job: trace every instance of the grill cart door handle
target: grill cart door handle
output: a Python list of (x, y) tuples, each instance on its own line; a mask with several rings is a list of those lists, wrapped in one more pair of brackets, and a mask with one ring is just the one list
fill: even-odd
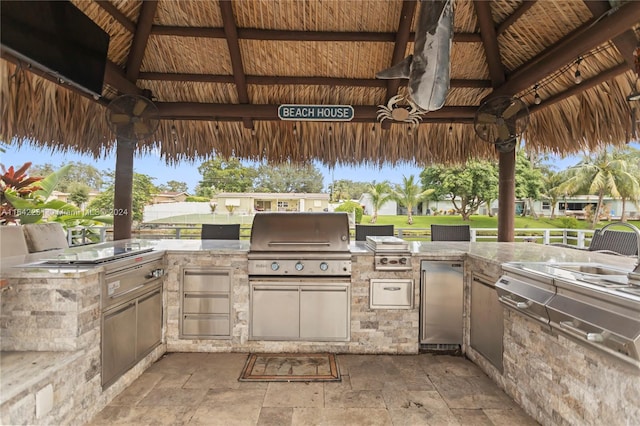
[(313, 242), (301, 241), (297, 242), (293, 241), (294, 242), (268, 242), (269, 246), (286, 246), (297, 245), (295, 246), (301, 245), (322, 246), (330, 246), (330, 242), (327, 241), (323, 242)]

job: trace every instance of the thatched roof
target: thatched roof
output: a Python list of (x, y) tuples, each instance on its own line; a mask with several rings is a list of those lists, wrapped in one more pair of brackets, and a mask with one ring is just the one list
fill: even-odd
[[(495, 93), (520, 97), (530, 108), (530, 123), (524, 135), (528, 150), (568, 154), (609, 144), (623, 144), (631, 140), (631, 106), (625, 97), (638, 90), (633, 55), (639, 32), (640, 2), (632, 1), (610, 11), (608, 1), (484, 1), (456, 0), (451, 66), (451, 88), (443, 109), (425, 114), (419, 127), (396, 122), (387, 129), (376, 120), (377, 107), (397, 93), (406, 94), (406, 81), (375, 80), (375, 74), (413, 52), (413, 36), (420, 5), (414, 1), (340, 0), (152, 1), (105, 0), (93, 2), (74, 0), (74, 4), (111, 35), (103, 96), (97, 100), (32, 73), (4, 51), (0, 74), (1, 118), (0, 138), (7, 143), (33, 143), (63, 151), (73, 150), (101, 156), (116, 143), (105, 119), (105, 105), (119, 94), (151, 90), (162, 120), (152, 139), (138, 142), (138, 150), (158, 149), (167, 162), (204, 159), (214, 154), (256, 160), (320, 161), (325, 164), (370, 164), (408, 162), (421, 165), (436, 161), (449, 162), (496, 155), (494, 147), (476, 136), (473, 124), (474, 113), (484, 98)], [(352, 104), (356, 111), (354, 121), (339, 123), (280, 121), (275, 114), (279, 104)], [(573, 82), (579, 56), (583, 82), (578, 86)], [(542, 103), (535, 105), (533, 85), (537, 84)]]

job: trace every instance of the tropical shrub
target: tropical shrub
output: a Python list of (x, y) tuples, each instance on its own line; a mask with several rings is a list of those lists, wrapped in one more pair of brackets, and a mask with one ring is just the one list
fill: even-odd
[(357, 202), (353, 201), (347, 201), (339, 205), (341, 206), (336, 207), (334, 211), (339, 212), (347, 212), (351, 213), (355, 212), (355, 223), (359, 224), (362, 220), (364, 209)]

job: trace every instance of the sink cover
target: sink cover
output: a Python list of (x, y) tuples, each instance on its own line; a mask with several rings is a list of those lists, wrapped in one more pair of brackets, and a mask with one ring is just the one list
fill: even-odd
[(570, 271), (584, 274), (597, 275), (626, 275), (626, 272), (617, 269), (613, 269), (609, 267), (601, 266), (597, 266), (589, 264), (576, 264), (574, 265), (567, 265), (557, 266), (557, 268)]

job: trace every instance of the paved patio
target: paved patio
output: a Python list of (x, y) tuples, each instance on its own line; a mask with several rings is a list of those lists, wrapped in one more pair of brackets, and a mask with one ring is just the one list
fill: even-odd
[(343, 381), (321, 383), (241, 382), (237, 380), (249, 354), (239, 353), (169, 353), (157, 362), (92, 420), (91, 425), (137, 424), (164, 425), (381, 425), (536, 425), (535, 421), (526, 414), (475, 365), (462, 357), (429, 354), (411, 355), (338, 355), (338, 362)]

